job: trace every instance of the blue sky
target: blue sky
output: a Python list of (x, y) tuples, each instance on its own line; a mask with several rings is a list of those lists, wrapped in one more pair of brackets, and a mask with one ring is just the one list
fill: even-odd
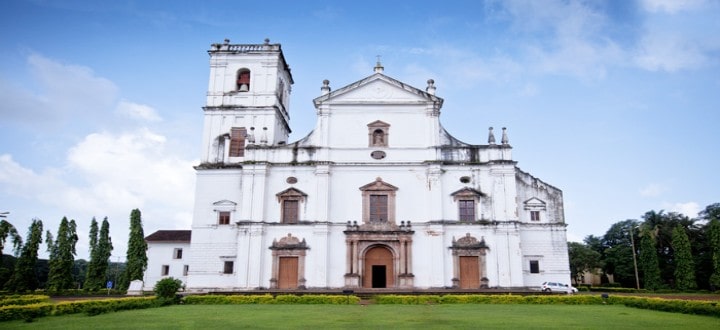
[(208, 54), (209, 45), (227, 38), (233, 43), (281, 43), (295, 81), (291, 97), (292, 141), (312, 131), (316, 116), (311, 100), (318, 96), (324, 78), (334, 90), (370, 75), (379, 54), (386, 74), (421, 89), (434, 78), (438, 96), (445, 100), (440, 121), (451, 134), (468, 143), (486, 144), (488, 126), (506, 127), (518, 167), (563, 190), (569, 239), (578, 241), (588, 235), (602, 235), (614, 222), (639, 217), (648, 210), (678, 211), (693, 217), (705, 206), (720, 201), (718, 168), (720, 135), (720, 1), (584, 1), (194, 1), (7, 1), (0, 2), (0, 187), (0, 211), (10, 211), (9, 220), (25, 235), (31, 219), (38, 218), (54, 233), (63, 215), (76, 220), (81, 234), (77, 256), (87, 258), (87, 234), (91, 217), (109, 217), (114, 246), (113, 258), (124, 258), (131, 209), (141, 208), (145, 230), (190, 228), (194, 188), (194, 170), (200, 155), (202, 112), (208, 81)]

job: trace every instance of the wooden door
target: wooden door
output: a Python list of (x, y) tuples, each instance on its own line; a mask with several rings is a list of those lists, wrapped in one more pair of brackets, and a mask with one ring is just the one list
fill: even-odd
[[(394, 277), (393, 256), (390, 250), (382, 246), (378, 246), (370, 249), (366, 252), (363, 273), (363, 287), (368, 288), (389, 288), (394, 287)], [(373, 268), (376, 272), (380, 271), (384, 268), (385, 273), (384, 275), (385, 279), (384, 284), (380, 276), (375, 276), (379, 278), (373, 279)]]
[(460, 268), (460, 289), (476, 289), (480, 287), (479, 270), (479, 261), (477, 256), (459, 256)]
[(298, 286), (298, 257), (279, 257), (278, 288), (280, 289), (296, 289)]

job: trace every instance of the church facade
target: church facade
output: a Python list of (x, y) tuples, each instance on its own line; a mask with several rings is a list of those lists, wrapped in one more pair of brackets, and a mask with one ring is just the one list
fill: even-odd
[(439, 122), (443, 99), (435, 95), (434, 81), (430, 80), (422, 90), (387, 76), (379, 61), (373, 74), (334, 91), (326, 79), (321, 86), (319, 96), (313, 100), (317, 116), (315, 129), (301, 140), (291, 142), (289, 98), (294, 80), (279, 44), (232, 44), (227, 41), (211, 45), (209, 85), (205, 107), (201, 163), (195, 167), (197, 175), (192, 231), (160, 231), (147, 237), (149, 261), (145, 276), (145, 289), (150, 289), (158, 279), (175, 273), (185, 284), (187, 290), (197, 292), (278, 289), (388, 288), (393, 289), (459, 288), (463, 289), (539, 287), (543, 281), (570, 282), (562, 191), (517, 168), (505, 128), (481, 132), (488, 144), (469, 144), (452, 137)]

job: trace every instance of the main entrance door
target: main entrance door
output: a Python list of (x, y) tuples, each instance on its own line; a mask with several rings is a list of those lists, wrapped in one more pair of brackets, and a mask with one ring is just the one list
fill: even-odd
[(298, 289), (298, 257), (279, 257), (278, 284), (278, 289)]
[(394, 278), (393, 257), (392, 253), (388, 248), (381, 246), (377, 246), (368, 250), (365, 255), (363, 278), (363, 287), (368, 288), (381, 288), (394, 287)]
[(479, 264), (477, 256), (459, 256), (460, 276), (460, 281), (459, 285), (461, 289), (476, 289), (480, 287), (479, 276)]

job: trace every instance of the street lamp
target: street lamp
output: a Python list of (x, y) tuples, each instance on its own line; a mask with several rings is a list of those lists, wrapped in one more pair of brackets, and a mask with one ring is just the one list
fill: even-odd
[(633, 261), (634, 267), (634, 272), (636, 283), (636, 289), (640, 290), (640, 288), (637, 263), (636, 258), (636, 253), (634, 241), (634, 230), (636, 227), (632, 226), (634, 227), (631, 227), (630, 235), (632, 248)]

